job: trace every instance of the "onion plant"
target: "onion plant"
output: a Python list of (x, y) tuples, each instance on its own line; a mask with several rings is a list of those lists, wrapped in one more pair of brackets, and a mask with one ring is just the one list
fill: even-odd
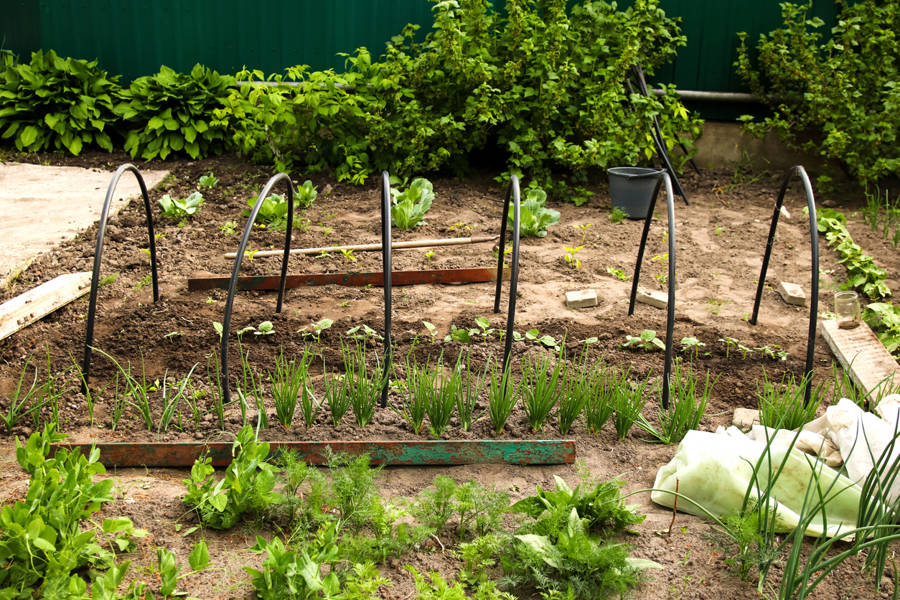
[(23, 392), (23, 386), (31, 358), (27, 358), (21, 371), (16, 388), (13, 392), (9, 399), (9, 404), (6, 414), (0, 414), (0, 420), (5, 426), (9, 434), (21, 419), (43, 407), (46, 401), (36, 403), (30, 408), (26, 409), (26, 406), (32, 398), (36, 398), (36, 394), (41, 388), (37, 385), (38, 369), (35, 365), (33, 381), (27, 390)]
[[(152, 386), (147, 383), (145, 364), (142, 351), (139, 351), (141, 366), (141, 375), (139, 381), (132, 373), (132, 367), (130, 361), (127, 370), (113, 357), (100, 349), (95, 350), (112, 362), (121, 378), (125, 389), (123, 399), (126, 404), (136, 408), (148, 431), (152, 431), (154, 426), (148, 391)], [(118, 390), (115, 395), (118, 397)]]
[(559, 402), (558, 415), (558, 425), (561, 435), (568, 435), (571, 428), (583, 412), (590, 397), (591, 368), (587, 363), (587, 353), (586, 348), (580, 359), (573, 363), (567, 371), (562, 384), (562, 391)]
[(567, 390), (567, 394), (584, 402), (585, 420), (589, 431), (593, 434), (597, 435), (615, 412), (615, 404), (614, 400), (619, 387), (627, 384), (627, 372), (621, 372), (617, 368), (606, 365), (602, 358), (590, 365), (584, 360), (579, 367), (579, 377), (571, 378)]
[(561, 352), (554, 366), (550, 357), (533, 358), (526, 355), (521, 363), (522, 375), (521, 382), (522, 398), (527, 420), (534, 433), (541, 431), (557, 405), (563, 392), (563, 383), (567, 374), (563, 366), (565, 362)]
[(328, 402), (332, 423), (334, 427), (338, 427), (350, 407), (350, 398), (344, 382), (344, 376), (335, 374), (330, 376), (326, 373), (323, 379), (324, 391), (324, 397)]
[(448, 427), (462, 387), (461, 375), (458, 369), (454, 367), (447, 375), (443, 365), (443, 358), (441, 355), (435, 369), (439, 383), (435, 393), (430, 396), (430, 400), (426, 407), (426, 411), (429, 421), (430, 434), (435, 437), (440, 437)]
[[(207, 378), (209, 382), (213, 408), (216, 414), (218, 425), (220, 430), (224, 430), (225, 426), (223, 395), (221, 376), (221, 368), (219, 358), (215, 348), (212, 353), (207, 356)], [(210, 361), (212, 364), (215, 372), (213, 377), (210, 367)]]
[(502, 434), (505, 425), (511, 413), (518, 401), (521, 388), (513, 383), (509, 366), (501, 373), (496, 363), (491, 363), (488, 387), (488, 413), (496, 434)]
[(663, 444), (672, 444), (680, 442), (689, 430), (697, 429), (706, 409), (712, 389), (717, 379), (710, 382), (710, 374), (707, 370), (704, 388), (698, 399), (698, 381), (690, 363), (685, 364), (680, 359), (676, 359), (673, 365), (673, 371), (670, 381), (670, 403), (668, 409), (659, 408), (657, 414), (659, 425), (659, 430), (641, 415), (638, 420), (639, 426)]
[(787, 374), (782, 377), (780, 384), (769, 381), (764, 370), (762, 388), (757, 383), (757, 394), (759, 401), (760, 423), (768, 427), (793, 430), (801, 427), (815, 418), (818, 409), (832, 382), (824, 381), (812, 389), (807, 403), (805, 399), (806, 388), (811, 385), (811, 374), (806, 374), (797, 383), (792, 374)]
[(401, 402), (399, 408), (395, 409), (411, 428), (415, 434), (420, 434), (424, 426), (424, 421), (428, 407), (434, 403), (434, 398), (439, 394), (436, 385), (438, 370), (431, 367), (429, 359), (423, 364), (419, 364), (412, 349), (406, 359), (406, 392), (405, 397)]
[(650, 372), (642, 382), (632, 382), (628, 376), (630, 370), (625, 372), (621, 379), (617, 379), (617, 384), (613, 392), (614, 422), (618, 438), (623, 440), (639, 417), (646, 401), (645, 392), (650, 380)]
[(483, 390), (488, 373), (489, 364), (486, 363), (481, 372), (473, 372), (471, 368), (471, 352), (466, 352), (465, 359), (465, 370), (462, 369), (462, 353), (457, 361), (456, 370), (460, 372), (462, 380), (456, 404), (459, 423), (463, 431), (469, 431), (475, 418), (474, 413), (478, 400)]
[(241, 378), (241, 382), (238, 386), (237, 393), (242, 415), (242, 427), (246, 427), (247, 423), (247, 411), (252, 401), (253, 405), (257, 410), (257, 429), (268, 429), (268, 417), (263, 398), (261, 384), (257, 380), (258, 376), (253, 370), (249, 362), (249, 349), (245, 354), (239, 341), (238, 347), (241, 360), (242, 373)]
[(275, 369), (268, 374), (272, 387), (272, 393), (277, 419), (284, 427), (291, 427), (297, 406), (301, 394), (307, 398), (306, 403), (309, 415), (305, 415), (307, 428), (314, 417), (313, 405), (310, 403), (307, 385), (309, 366), (312, 357), (306, 347), (299, 361), (292, 358), (288, 360), (284, 355), (283, 346), (276, 358)]
[(369, 423), (374, 416), (375, 407), (380, 397), (382, 388), (387, 375), (383, 366), (376, 356), (375, 370), (370, 375), (366, 362), (365, 346), (357, 341), (352, 349), (342, 342), (342, 352), (345, 372), (343, 380), (343, 385), (349, 398), (349, 403), (357, 425), (363, 427)]
[(177, 384), (177, 391), (173, 393), (168, 385), (168, 370), (163, 377), (161, 391), (162, 407), (160, 413), (160, 417), (157, 426), (157, 434), (163, 433), (167, 431), (177, 410), (180, 400), (184, 397), (184, 393), (190, 382), (194, 371), (199, 363), (195, 363), (191, 368), (187, 375)]

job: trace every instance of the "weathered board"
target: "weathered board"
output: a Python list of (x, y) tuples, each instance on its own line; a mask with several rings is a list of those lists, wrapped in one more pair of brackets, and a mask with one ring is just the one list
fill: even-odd
[[(295, 450), (307, 464), (325, 464), (327, 460), (327, 448), (336, 453), (345, 453), (352, 456), (368, 454), (373, 464), (396, 465), (451, 465), (493, 463), (525, 465), (570, 464), (575, 461), (575, 440), (408, 440), (336, 441), (269, 441), (272, 451)], [(87, 453), (93, 445), (100, 450), (100, 462), (109, 467), (166, 467), (179, 468), (190, 467), (199, 456), (208, 453), (214, 466), (227, 466), (232, 459), (232, 442), (194, 442), (172, 443), (167, 442), (123, 443), (117, 442), (90, 444), (64, 443), (53, 445), (52, 451), (61, 448), (80, 448)]]
[[(423, 284), (458, 284), (496, 281), (497, 275), (496, 269), (486, 268), (467, 268), (465, 269), (447, 269), (404, 271), (393, 271), (391, 275), (392, 286), (399, 286)], [(384, 286), (384, 272), (368, 272), (316, 273), (290, 275), (286, 277), (285, 288), (289, 289), (310, 286), (333, 285), (364, 287), (368, 285), (377, 286)], [(278, 290), (281, 278), (277, 275), (269, 276), (243, 276), (238, 278), (237, 290)], [(230, 281), (230, 277), (214, 276), (188, 278), (188, 291), (216, 289), (227, 289)], [(510, 269), (505, 269), (504, 280), (508, 279)]]
[(900, 367), (871, 329), (863, 322), (853, 329), (839, 329), (836, 318), (822, 321), (822, 334), (832, 351), (858, 388), (868, 395), (879, 388), (900, 384)]
[(61, 275), (30, 290), (0, 305), (0, 339), (3, 339), (47, 315), (88, 292), (92, 274), (87, 271)]

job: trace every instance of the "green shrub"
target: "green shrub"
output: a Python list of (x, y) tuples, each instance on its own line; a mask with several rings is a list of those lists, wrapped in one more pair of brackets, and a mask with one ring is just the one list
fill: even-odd
[(137, 78), (121, 95), (124, 101), (115, 106), (115, 111), (125, 122), (124, 127), (127, 131), (124, 149), (134, 158), (139, 156), (147, 161), (157, 157), (164, 159), (172, 152), (182, 152), (195, 159), (221, 153), (226, 149), (230, 138), (224, 122), (210, 120), (213, 110), (223, 107), (221, 99), (227, 95), (229, 87), (234, 85), (236, 79), (229, 75), (222, 75), (197, 63), (189, 74), (178, 73), (164, 65), (156, 75)]
[(789, 145), (841, 161), (853, 176), (861, 180), (876, 180), (900, 173), (900, 41), (900, 2), (866, 0), (859, 2), (838, 2), (839, 12), (836, 26), (829, 32), (820, 30), (824, 24), (821, 19), (807, 17), (806, 12), (812, 5), (781, 4), (784, 27), (761, 36), (756, 47), (759, 57), (754, 61), (742, 33), (737, 69), (755, 94), (764, 100), (773, 110), (773, 115), (755, 123), (747, 116), (748, 130), (760, 135), (773, 130)]
[(213, 111), (214, 117), (210, 124), (228, 126), (231, 138), (230, 142), (243, 155), (257, 162), (274, 163), (277, 170), (287, 171), (294, 165), (302, 166), (309, 173), (331, 167), (339, 180), (362, 184), (374, 170), (370, 165), (366, 135), (366, 116), (357, 106), (360, 97), (342, 85), (345, 79), (332, 71), (310, 72), (305, 64), (286, 69), (285, 73), (266, 76), (259, 70), (243, 70), (235, 76), (243, 83), (222, 98), (222, 107)]
[(110, 152), (114, 148), (106, 127), (116, 119), (113, 110), (115, 96), (119, 91), (118, 76), (110, 77), (92, 61), (58, 57), (54, 50), (32, 52), (30, 64), (16, 63), (6, 55), (0, 62), (4, 67), (0, 74), (0, 138), (13, 140), (17, 150), (30, 152), (65, 149), (77, 156), (85, 145), (94, 144)]
[[(434, 27), (422, 42), (415, 41), (416, 25), (408, 25), (388, 43), (385, 53), (377, 60), (365, 47), (346, 57), (346, 73), (311, 72), (303, 65), (266, 78), (275, 85), (245, 84), (230, 93), (215, 117), (231, 125), (233, 141), (244, 155), (282, 167), (298, 164), (309, 170), (331, 168), (338, 179), (360, 184), (383, 168), (402, 178), (439, 170), (466, 171), (472, 164), (475, 151), (498, 148), (510, 171), (527, 173), (547, 189), (555, 181), (560, 188), (585, 182), (591, 169), (630, 163), (655, 152), (647, 132), (652, 116), (658, 116), (668, 141), (681, 141), (692, 151), (693, 141), (699, 134), (699, 121), (691, 117), (669, 87), (663, 97), (630, 97), (622, 86), (631, 66), (639, 62), (648, 74), (674, 57), (677, 47), (685, 43), (674, 20), (667, 18), (656, 0), (637, 0), (633, 7), (620, 11), (614, 3), (587, 1), (566, 10), (566, 0), (508, 0), (506, 13), (494, 12), (485, 0), (434, 1)], [(263, 80), (261, 71), (244, 71), (237, 78)], [(582, 192), (572, 198), (580, 204), (587, 197)], [(283, 84), (288, 80), (300, 83), (293, 88)]]

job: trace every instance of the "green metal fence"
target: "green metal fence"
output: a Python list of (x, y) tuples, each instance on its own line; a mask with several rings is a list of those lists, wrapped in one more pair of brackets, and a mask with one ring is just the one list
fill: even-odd
[[(308, 64), (314, 69), (343, 68), (343, 58), (336, 55), (365, 45), (377, 56), (386, 42), (408, 22), (420, 24), (425, 31), (432, 25), (429, 0), (258, 0), (254, 2), (235, 0), (5, 0), (0, 23), (0, 48), (10, 49), (25, 59), (33, 49), (54, 49), (61, 55), (98, 60), (110, 73), (123, 75), (123, 83), (141, 75), (156, 73), (162, 63), (184, 72), (198, 62), (222, 72), (234, 73), (245, 65), (273, 73), (293, 64)], [(680, 89), (714, 91), (743, 91), (732, 65), (736, 56), (737, 31), (748, 31), (752, 40), (780, 24), (779, 0), (662, 0), (661, 5), (670, 16), (680, 16), (689, 44), (681, 50), (676, 62), (659, 73), (655, 80), (675, 83)], [(812, 12), (826, 21), (826, 33), (834, 21), (834, 2), (818, 0)], [(620, 6), (630, 5), (630, 0), (622, 0)]]

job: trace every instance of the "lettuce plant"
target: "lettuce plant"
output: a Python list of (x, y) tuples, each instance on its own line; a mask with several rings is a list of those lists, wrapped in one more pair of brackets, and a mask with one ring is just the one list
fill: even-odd
[(415, 178), (408, 187), (402, 192), (392, 187), (391, 192), (393, 197), (391, 209), (391, 217), (394, 225), (403, 230), (409, 230), (421, 224), (425, 224), (424, 216), (431, 207), (434, 197), (433, 186), (431, 182), (424, 178)]
[[(548, 196), (541, 188), (529, 188), (526, 192), (526, 197), (521, 206), (520, 215), (520, 235), (524, 237), (545, 237), (547, 233), (547, 228), (559, 222), (560, 218), (560, 212), (544, 207)], [(508, 214), (508, 226), (513, 227), (513, 214)]]

